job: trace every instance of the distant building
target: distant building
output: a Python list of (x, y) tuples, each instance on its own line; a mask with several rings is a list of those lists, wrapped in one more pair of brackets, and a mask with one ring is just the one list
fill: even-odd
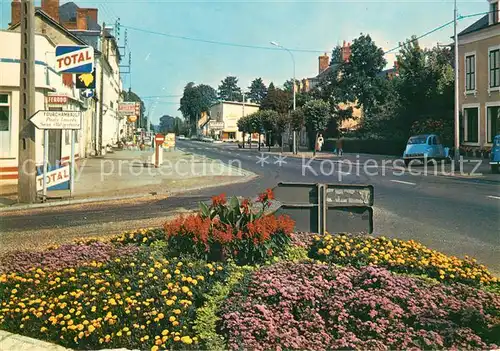
[(500, 134), (500, 45), (499, 0), (489, 0), (489, 13), (458, 34), (459, 72), (460, 105), (462, 114), (460, 129), (460, 134), (463, 145), (477, 148), (492, 145), (492, 141), (495, 135)]
[[(205, 118), (205, 123), (202, 127), (208, 136), (214, 136), (218, 139), (224, 141), (242, 141), (243, 134), (238, 129), (237, 123), (239, 119), (243, 117), (259, 111), (260, 105), (252, 103), (248, 103), (228, 101), (223, 101), (215, 104), (210, 108), (209, 117)], [(252, 136), (252, 140), (258, 140), (258, 134)]]

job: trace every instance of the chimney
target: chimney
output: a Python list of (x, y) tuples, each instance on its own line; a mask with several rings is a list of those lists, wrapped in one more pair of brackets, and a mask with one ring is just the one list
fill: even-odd
[(88, 29), (87, 22), (87, 9), (78, 8), (77, 11), (77, 17), (76, 22), (78, 31), (79, 30), (86, 30)]
[(96, 8), (88, 8), (87, 11), (87, 16), (92, 19), (95, 23), (98, 23), (98, 9)]
[(343, 46), (341, 50), (341, 57), (343, 62), (349, 62), (351, 54), (351, 43), (346, 43), (344, 40)]
[(320, 56), (319, 57), (319, 70), (318, 74), (320, 74), (328, 68), (329, 64), (329, 56), (325, 53), (324, 55)]
[(54, 20), (59, 23), (59, 0), (42, 0), (41, 5), (42, 10)]
[(14, 25), (20, 22), (21, 12), (21, 1), (19, 0), (13, 0), (11, 4), (11, 21), (9, 25)]

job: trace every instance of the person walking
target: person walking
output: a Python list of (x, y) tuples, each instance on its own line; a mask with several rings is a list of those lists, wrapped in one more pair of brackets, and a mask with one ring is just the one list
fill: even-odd
[(338, 156), (342, 156), (343, 154), (343, 138), (339, 137), (338, 141), (337, 139), (336, 148), (337, 154)]
[(322, 149), (322, 147), (324, 143), (324, 139), (322, 135), (323, 134), (319, 134), (317, 141), (317, 151), (321, 151)]

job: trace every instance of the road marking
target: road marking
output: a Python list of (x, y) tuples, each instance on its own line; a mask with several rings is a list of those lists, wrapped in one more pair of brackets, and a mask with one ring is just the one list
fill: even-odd
[(240, 154), (236, 154), (236, 156), (240, 157), (241, 155)]
[(391, 182), (399, 183), (401, 184), (412, 185), (416, 185), (416, 183), (402, 181), (396, 180), (391, 180)]
[(500, 197), (498, 196), (488, 196), (488, 198), (500, 200)]

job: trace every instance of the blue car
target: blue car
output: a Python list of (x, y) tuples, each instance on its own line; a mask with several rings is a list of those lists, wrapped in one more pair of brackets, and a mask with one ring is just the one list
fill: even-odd
[(441, 142), (439, 136), (435, 134), (426, 134), (422, 135), (418, 135), (410, 137), (407, 143), (406, 149), (403, 154), (403, 159), (407, 167), (410, 163), (410, 162), (414, 160), (418, 160), (424, 162), (431, 160), (438, 160), (436, 161), (448, 160), (448, 156), (444, 147)]
[(493, 141), (493, 145), (491, 151), (490, 158), (490, 162), (492, 173), (497, 174), (499, 173), (500, 159), (500, 135), (496, 135)]

